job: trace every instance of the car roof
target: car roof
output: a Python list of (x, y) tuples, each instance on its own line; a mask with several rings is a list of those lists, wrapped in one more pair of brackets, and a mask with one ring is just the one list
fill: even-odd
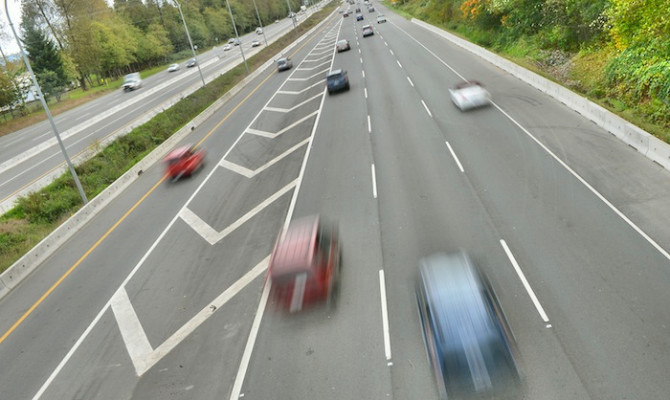
[(283, 237), (279, 239), (276, 245), (271, 262), (271, 277), (275, 279), (285, 276), (292, 276), (296, 274), (310, 271), (311, 266), (311, 262), (314, 256), (319, 223), (319, 218), (315, 216), (311, 216), (292, 221), (288, 229), (285, 233)]
[(463, 338), (463, 330), (467, 331), (469, 335), (481, 338), (491, 336), (495, 334), (484, 293), (485, 289), (481, 276), (473, 262), (464, 251), (451, 254), (439, 253), (422, 259), (420, 263), (420, 283), (424, 287), (427, 301), (434, 315), (439, 334), (443, 338), (445, 343), (459, 344)]
[(176, 148), (169, 153), (165, 158), (166, 161), (180, 158), (189, 151), (191, 150), (192, 146), (190, 145), (187, 145)]

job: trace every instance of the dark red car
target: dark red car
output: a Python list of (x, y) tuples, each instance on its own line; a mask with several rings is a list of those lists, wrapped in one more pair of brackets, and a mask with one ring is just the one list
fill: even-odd
[(325, 302), (331, 305), (337, 292), (340, 268), (340, 248), (336, 226), (325, 223), (319, 216), (312, 216), (293, 221), (284, 235), (277, 240), (269, 264), (269, 274), (271, 285), (270, 295), (277, 307), (290, 312), (296, 312), (311, 304)]
[(202, 167), (205, 155), (205, 151), (201, 149), (197, 149), (193, 146), (187, 145), (173, 150), (166, 156), (164, 160), (166, 167), (166, 172), (168, 176), (174, 180), (177, 180), (183, 176), (189, 176), (200, 168)]

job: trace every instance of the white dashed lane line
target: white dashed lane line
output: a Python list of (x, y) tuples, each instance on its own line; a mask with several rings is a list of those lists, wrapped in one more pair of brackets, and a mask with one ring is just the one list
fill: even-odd
[(399, 67), (402, 68), (402, 67), (401, 63), (397, 60), (396, 60)]
[(370, 115), (367, 116), (368, 128), (368, 132), (371, 133), (371, 122)]
[(414, 86), (414, 85), (412, 81), (408, 75), (407, 78), (407, 79), (409, 83), (413, 88)]
[(394, 54), (393, 50), (389, 50), (391, 55), (395, 56), (394, 55)]
[(375, 171), (375, 165), (373, 164), (371, 164), (371, 172), (372, 182), (373, 198), (377, 198), (376, 176)]
[(364, 93), (366, 100), (368, 97), (367, 88), (364, 88)]
[(445, 142), (451, 154), (455, 161), (461, 172), (464, 172), (464, 169), (459, 159), (450, 145), (449, 142)]
[(424, 101), (425, 100), (421, 100), (421, 102), (423, 105), (426, 111), (431, 118), (432, 118), (432, 114)]

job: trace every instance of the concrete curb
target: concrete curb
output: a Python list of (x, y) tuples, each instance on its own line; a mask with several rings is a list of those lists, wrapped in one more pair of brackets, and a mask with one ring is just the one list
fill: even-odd
[(670, 146), (656, 137), (580, 95), (575, 93), (570, 90), (493, 53), (430, 24), (413, 18), (411, 22), (437, 34), (478, 56), (541, 91), (549, 95), (590, 120), (600, 127), (606, 130), (650, 159), (670, 171)]
[(128, 171), (55, 230), (0, 275), (0, 300), (6, 295), (62, 245), (76, 233), (78, 229), (95, 217), (99, 212), (137, 179), (142, 172), (163, 158), (167, 152), (173, 148), (192, 131), (192, 128), (198, 126), (213, 115), (231, 98), (239, 92), (249, 83), (274, 65), (274, 59), (284, 53), (289, 51), (322, 26), (337, 10), (336, 8), (332, 13), (245, 78), (199, 115), (189, 122)]

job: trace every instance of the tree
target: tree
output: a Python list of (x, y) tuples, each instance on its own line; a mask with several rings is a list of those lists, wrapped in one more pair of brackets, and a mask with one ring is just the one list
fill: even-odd
[(19, 96), (16, 89), (16, 86), (11, 78), (4, 72), (0, 71), (0, 108), (11, 107), (19, 100)]
[(23, 40), (28, 57), (40, 85), (48, 85), (50, 90), (44, 92), (55, 96), (60, 101), (60, 94), (63, 92), (69, 81), (64, 68), (63, 63), (56, 45), (48, 38), (42, 30), (27, 24)]

